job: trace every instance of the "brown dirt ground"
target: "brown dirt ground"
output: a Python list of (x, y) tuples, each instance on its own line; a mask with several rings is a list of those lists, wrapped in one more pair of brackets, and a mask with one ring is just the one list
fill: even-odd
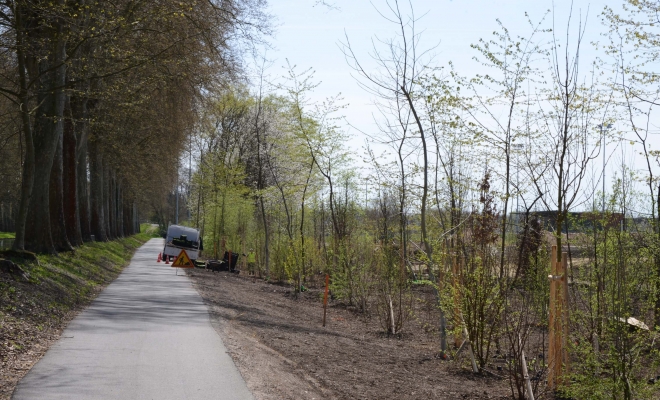
[[(394, 337), (383, 334), (378, 320), (355, 312), (340, 304), (329, 303), (326, 328), (322, 327), (321, 288), (311, 289), (295, 299), (289, 286), (266, 283), (262, 280), (240, 275), (196, 269), (188, 272), (196, 288), (209, 307), (212, 322), (223, 340), (242, 375), (258, 400), (273, 399), (495, 399), (511, 398), (507, 380), (489, 375), (474, 374), (468, 367), (467, 360), (446, 361), (439, 358), (437, 334), (425, 330), (427, 319), (422, 309), (406, 326), (403, 336)], [(416, 298), (423, 303), (424, 293), (420, 293)]]

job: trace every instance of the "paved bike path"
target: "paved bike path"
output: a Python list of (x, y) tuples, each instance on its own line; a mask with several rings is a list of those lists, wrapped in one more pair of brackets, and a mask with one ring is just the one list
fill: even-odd
[(130, 264), (114, 282), (107, 287), (91, 305), (71, 322), (57, 342), (20, 382), (12, 398), (16, 400), (33, 399), (219, 399), (235, 400), (253, 399), (221, 340), (211, 325), (206, 307), (186, 276), (167, 265), (155, 262), (157, 255), (163, 248), (163, 239), (152, 239), (137, 251)]

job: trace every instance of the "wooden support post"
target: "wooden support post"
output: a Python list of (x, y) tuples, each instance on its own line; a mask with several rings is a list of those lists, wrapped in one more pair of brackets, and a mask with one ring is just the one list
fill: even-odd
[[(454, 313), (454, 332), (460, 323), (462, 324), (461, 318), (460, 305), (461, 297), (460, 299), (459, 274), (458, 260), (455, 254), (452, 259), (453, 288)], [(455, 347), (459, 347), (461, 343), (461, 338), (457, 333), (454, 338), (454, 343)], [(465, 330), (465, 334), (467, 340), (467, 330)]]
[(326, 325), (326, 320), (327, 306), (329, 290), (329, 276), (330, 275), (326, 274), (325, 279), (325, 290), (324, 294), (323, 307), (324, 311), (323, 314), (323, 321), (322, 326), (325, 327)]
[[(447, 344), (446, 339), (447, 335), (446, 330), (446, 323), (445, 310), (441, 306), (440, 310), (439, 323), (441, 356), (443, 360), (447, 358)], [(439, 270), (436, 283), (438, 287), (438, 292), (441, 292), (443, 288), (444, 277), (445, 273), (444, 274), (443, 268), (439, 268)]]
[(556, 314), (556, 305), (557, 301), (556, 296), (556, 290), (557, 284), (555, 279), (553, 279), (556, 274), (557, 247), (556, 245), (552, 247), (550, 262), (551, 269), (550, 282), (549, 313), (549, 317), (548, 354), (547, 360), (548, 366), (548, 387), (553, 390), (556, 388), (556, 371), (555, 367), (556, 355), (556, 330), (555, 321), (557, 317)]
[(562, 260), (557, 262), (557, 249), (554, 245), (552, 249), (550, 285), (549, 324), (548, 370), (548, 387), (553, 390), (559, 385), (569, 383), (562, 378), (568, 371), (568, 345), (569, 329), (568, 298), (567, 253), (562, 253)]
[[(569, 372), (568, 342), (569, 336), (569, 315), (568, 292), (568, 253), (562, 253), (561, 270), (558, 274), (562, 276), (560, 283), (561, 287), (561, 306), (562, 320), (561, 329), (562, 327), (561, 336), (561, 368), (562, 366), (561, 377), (566, 376)], [(566, 385), (570, 382), (566, 379), (561, 382)]]
[(555, 257), (554, 262), (554, 274), (553, 280), (555, 283), (555, 302), (553, 307), (554, 311), (554, 315), (553, 338), (555, 351), (553, 355), (552, 362), (553, 363), (552, 368), (554, 372), (554, 378), (555, 380), (554, 385), (555, 389), (561, 382), (561, 355), (563, 350), (562, 347), (562, 309), (561, 305), (562, 301), (561, 296), (561, 262), (557, 262)]

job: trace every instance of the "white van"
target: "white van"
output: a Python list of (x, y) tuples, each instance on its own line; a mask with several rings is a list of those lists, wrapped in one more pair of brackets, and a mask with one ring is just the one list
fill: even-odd
[(181, 250), (185, 250), (190, 259), (194, 261), (199, 257), (200, 245), (201, 245), (199, 231), (194, 228), (177, 225), (171, 225), (168, 227), (165, 245), (163, 252), (163, 260), (166, 257), (177, 257), (181, 252)]

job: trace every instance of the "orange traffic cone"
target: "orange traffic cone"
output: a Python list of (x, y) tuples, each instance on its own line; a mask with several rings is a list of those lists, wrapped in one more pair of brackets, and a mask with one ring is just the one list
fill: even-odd
[(157, 262), (160, 263), (161, 261), (161, 254), (160, 252), (157, 258)]
[(165, 264), (169, 264), (169, 256), (167, 255), (165, 255)]

